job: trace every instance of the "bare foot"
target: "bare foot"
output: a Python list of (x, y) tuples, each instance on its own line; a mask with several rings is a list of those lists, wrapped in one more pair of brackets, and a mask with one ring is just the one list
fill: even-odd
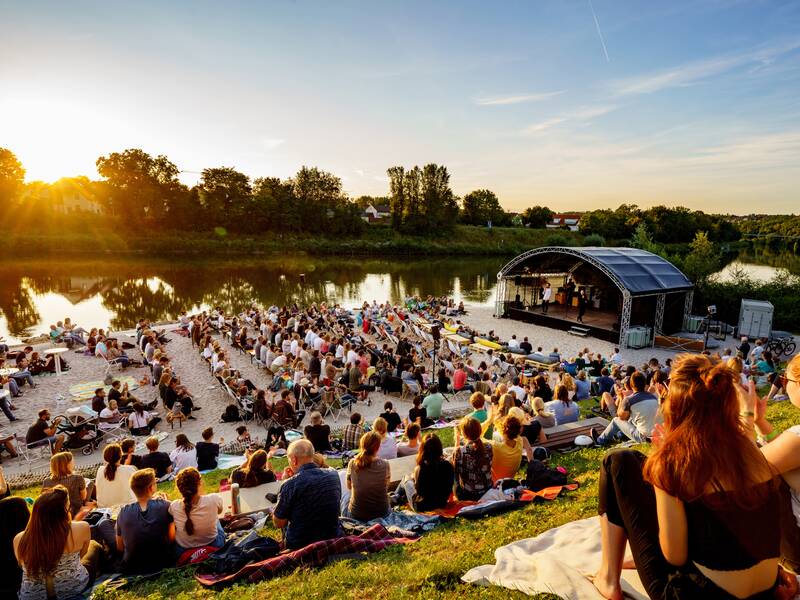
[(593, 584), (603, 597), (609, 600), (623, 600), (623, 597), (619, 581), (618, 579), (613, 581), (608, 579), (605, 574), (599, 573), (591, 580)]

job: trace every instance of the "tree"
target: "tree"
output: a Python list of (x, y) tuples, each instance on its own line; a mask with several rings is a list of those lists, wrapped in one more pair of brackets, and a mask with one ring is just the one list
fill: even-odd
[(128, 220), (133, 220), (144, 217), (162, 219), (169, 211), (169, 204), (176, 194), (186, 192), (177, 179), (179, 171), (176, 165), (163, 155), (153, 157), (140, 149), (128, 149), (120, 153), (116, 152), (97, 158), (96, 164), (100, 175), (106, 179), (110, 193), (108, 201), (110, 210), (115, 214)]
[(547, 223), (552, 221), (554, 213), (547, 207), (537, 205), (526, 209), (521, 213), (522, 222), (527, 226), (531, 228), (542, 229), (546, 227)]
[(684, 272), (697, 286), (702, 287), (707, 283), (709, 276), (718, 271), (720, 264), (720, 257), (713, 244), (709, 239), (707, 233), (703, 231), (698, 231), (690, 245), (689, 253), (684, 257), (682, 268)]
[(499, 225), (506, 221), (505, 216), (505, 212), (501, 206), (497, 197), (492, 191), (485, 189), (480, 189), (469, 193), (463, 199), (461, 213), (461, 221), (466, 224), (473, 225), (486, 225), (490, 220), (494, 225)]
[(640, 223), (637, 227), (634, 233), (630, 240), (631, 247), (642, 249), (657, 254), (661, 254), (661, 247), (654, 242), (646, 223)]
[(226, 227), (237, 224), (241, 218), (246, 216), (250, 207), (252, 196), (252, 189), (249, 178), (244, 174), (230, 167), (204, 168), (198, 186), (199, 196), (202, 204), (206, 209), (208, 217), (214, 225)]
[(408, 171), (400, 166), (389, 168), (387, 172), (390, 179), (390, 208), (392, 216), (392, 226), (396, 229), (407, 233), (424, 234), (446, 230), (452, 227), (458, 214), (457, 198), (449, 186), (449, 174), (446, 167), (429, 163), (422, 168), (416, 166)]
[(17, 200), (24, 186), (25, 169), (15, 155), (8, 149), (0, 147), (0, 217), (4, 217), (11, 214), (13, 209), (11, 203)]
[(595, 233), (602, 236), (608, 240), (622, 240), (630, 238), (639, 224), (642, 220), (642, 213), (637, 206), (622, 204), (616, 210), (602, 209), (588, 212), (583, 214), (580, 221), (580, 231), (585, 234)]

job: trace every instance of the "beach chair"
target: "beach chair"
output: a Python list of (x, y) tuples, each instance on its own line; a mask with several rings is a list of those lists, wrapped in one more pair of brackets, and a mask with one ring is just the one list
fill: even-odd
[(330, 395), (323, 395), (324, 410), (323, 419), (330, 414), (336, 423), (343, 411), (347, 410), (349, 415), (352, 411), (352, 406), (357, 402), (356, 397), (350, 394), (344, 386), (337, 386)]
[(49, 443), (38, 442), (31, 445), (27, 444), (24, 436), (15, 433), (14, 438), (19, 456), (24, 460), (28, 468), (28, 472), (32, 472), (33, 463), (49, 461), (53, 451), (53, 446)]

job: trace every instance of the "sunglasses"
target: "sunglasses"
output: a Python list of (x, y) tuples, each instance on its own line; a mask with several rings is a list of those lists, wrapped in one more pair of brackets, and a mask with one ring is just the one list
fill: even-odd
[(789, 378), (785, 375), (779, 375), (779, 380), (781, 387), (785, 388), (787, 383), (790, 382), (798, 384), (800, 384), (800, 381), (799, 381)]

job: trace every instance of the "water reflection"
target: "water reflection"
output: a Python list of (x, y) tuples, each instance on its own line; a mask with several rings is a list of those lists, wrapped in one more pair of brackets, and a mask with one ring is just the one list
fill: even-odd
[(175, 318), (182, 309), (196, 310), (220, 304), (226, 311), (238, 311), (252, 303), (285, 305), (327, 301), (354, 305), (365, 300), (398, 302), (409, 295), (448, 294), (472, 304), (491, 303), (498, 270), (505, 261), (503, 257), (377, 260), (353, 258), (303, 258), (225, 261), (162, 261), (148, 262), (116, 259), (102, 262), (73, 260), (56, 263), (21, 263), (0, 267), (0, 334), (13, 341), (49, 330), (49, 324), (68, 316), (85, 327), (110, 325), (114, 329), (131, 328), (141, 316), (157, 321)]

